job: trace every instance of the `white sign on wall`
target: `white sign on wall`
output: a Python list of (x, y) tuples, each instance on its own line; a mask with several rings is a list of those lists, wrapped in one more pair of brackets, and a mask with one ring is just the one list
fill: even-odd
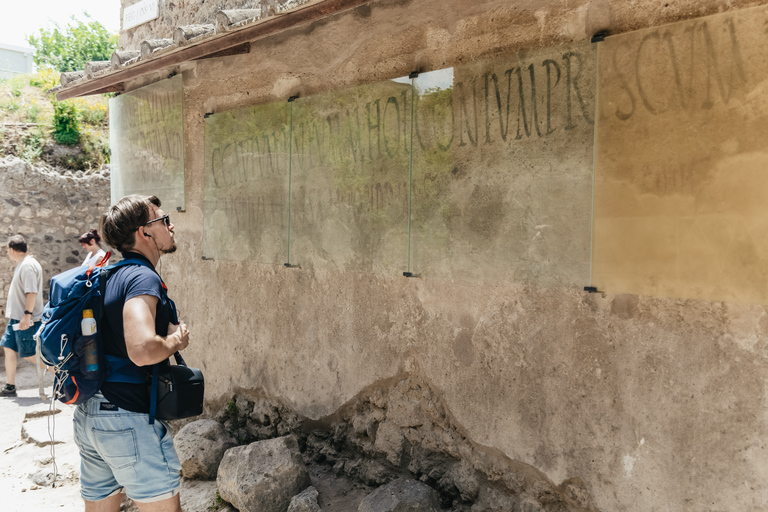
[(125, 8), (123, 12), (123, 17), (122, 30), (126, 30), (155, 19), (159, 17), (159, 0), (141, 0), (141, 1)]

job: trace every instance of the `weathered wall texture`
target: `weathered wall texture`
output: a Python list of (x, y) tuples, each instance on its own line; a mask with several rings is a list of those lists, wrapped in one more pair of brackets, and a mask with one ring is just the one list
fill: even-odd
[[(407, 279), (398, 274), (372, 274), (324, 268), (293, 269), (250, 262), (203, 261), (204, 114), (324, 92), (405, 75), (415, 69), (430, 70), (512, 53), (521, 48), (544, 48), (586, 39), (599, 27), (623, 31), (754, 4), (749, 2), (702, 1), (668, 2), (539, 2), (414, 0), (403, 2), (382, 1), (254, 43), (251, 54), (199, 62), (183, 67), (187, 212), (173, 215), (181, 247), (160, 269), (192, 333), (187, 361), (205, 369), (210, 404), (220, 406), (238, 388), (262, 392), (282, 400), (302, 415), (317, 419), (332, 414), (364, 389), (404, 372), (428, 379), (468, 438), (539, 470), (556, 483), (580, 477), (601, 511), (760, 511), (768, 501), (765, 453), (768, 311), (765, 307), (631, 295), (585, 294), (575, 275), (541, 265), (536, 273), (484, 272), (471, 277)], [(574, 245), (549, 244), (542, 260), (571, 261), (574, 248), (589, 246), (590, 231), (577, 215), (563, 215), (547, 236), (575, 238)], [(532, 212), (545, 211), (555, 197), (510, 187), (502, 190), (503, 204), (530, 205), (518, 228), (535, 239), (540, 222)], [(453, 178), (457, 187), (469, 180), (492, 183), (506, 169), (487, 165), (478, 149), (480, 161)], [(590, 173), (588, 158), (564, 154), (577, 183)], [(550, 140), (533, 135), (525, 139), (529, 155), (546, 154)], [(493, 220), (493, 207), (478, 212)]]
[[(36, 167), (15, 157), (8, 157), (0, 161), (0, 218), (3, 224), (2, 243), (5, 248), (8, 237), (17, 234), (25, 235), (28, 245), (28, 253), (36, 256), (44, 271), (44, 298), (47, 299), (48, 281), (52, 276), (81, 264), (86, 254), (75, 238), (81, 234), (98, 226), (99, 219), (109, 204), (109, 171), (87, 174), (69, 171), (61, 174), (49, 168)], [(4, 315), (8, 288), (12, 279), (15, 266), (7, 257), (4, 248), (0, 265), (0, 324), (4, 329), (7, 321)]]
[[(216, 24), (216, 13), (221, 10), (245, 9), (261, 11), (266, 16), (307, 3), (312, 0), (210, 0), (206, 1), (192, 0), (159, 0), (160, 10), (160, 16), (156, 19), (127, 30), (121, 30), (118, 47), (122, 50), (139, 50), (142, 40), (166, 38), (173, 39), (175, 27), (191, 25)], [(121, 21), (123, 18), (122, 14), (125, 8), (135, 4), (139, 0), (121, 0)]]

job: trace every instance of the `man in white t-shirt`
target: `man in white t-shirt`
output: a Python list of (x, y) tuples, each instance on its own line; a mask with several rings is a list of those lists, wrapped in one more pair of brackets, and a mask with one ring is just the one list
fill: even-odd
[(27, 254), (27, 247), (26, 240), (20, 235), (15, 235), (10, 238), (7, 245), (8, 256), (13, 262), (17, 263), (8, 293), (5, 316), (10, 320), (0, 342), (5, 354), (5, 364), (7, 383), (0, 391), (0, 396), (16, 396), (15, 378), (18, 355), (36, 364), (34, 334), (39, 327), (43, 309), (42, 289), (43, 281), (43, 274), (41, 266), (33, 256)]

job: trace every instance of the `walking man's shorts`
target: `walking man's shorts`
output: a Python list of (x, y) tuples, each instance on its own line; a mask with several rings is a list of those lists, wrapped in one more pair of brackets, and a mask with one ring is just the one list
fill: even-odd
[(18, 353), (20, 357), (24, 358), (34, 356), (36, 349), (35, 342), (33, 337), (41, 325), (40, 321), (34, 322), (27, 330), (13, 330), (13, 326), (19, 324), (18, 320), (10, 319), (8, 323), (5, 331), (0, 340), (0, 346), (11, 349)]

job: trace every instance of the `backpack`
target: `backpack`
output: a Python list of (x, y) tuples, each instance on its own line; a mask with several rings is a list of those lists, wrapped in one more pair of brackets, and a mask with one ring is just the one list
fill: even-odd
[[(107, 364), (101, 336), (101, 323), (107, 278), (118, 268), (128, 265), (150, 266), (145, 262), (137, 259), (126, 259), (107, 267), (99, 266), (109, 260), (108, 252), (97, 266), (76, 267), (53, 277), (50, 286), (49, 301), (45, 306), (41, 320), (42, 324), (34, 336), (37, 356), (54, 371), (53, 398), (67, 404), (77, 405), (85, 402), (98, 392), (107, 374)], [(97, 328), (94, 334), (83, 336), (81, 329), (83, 310), (92, 309)], [(47, 401), (43, 388), (42, 371), (38, 364), (39, 392), (41, 400)]]

